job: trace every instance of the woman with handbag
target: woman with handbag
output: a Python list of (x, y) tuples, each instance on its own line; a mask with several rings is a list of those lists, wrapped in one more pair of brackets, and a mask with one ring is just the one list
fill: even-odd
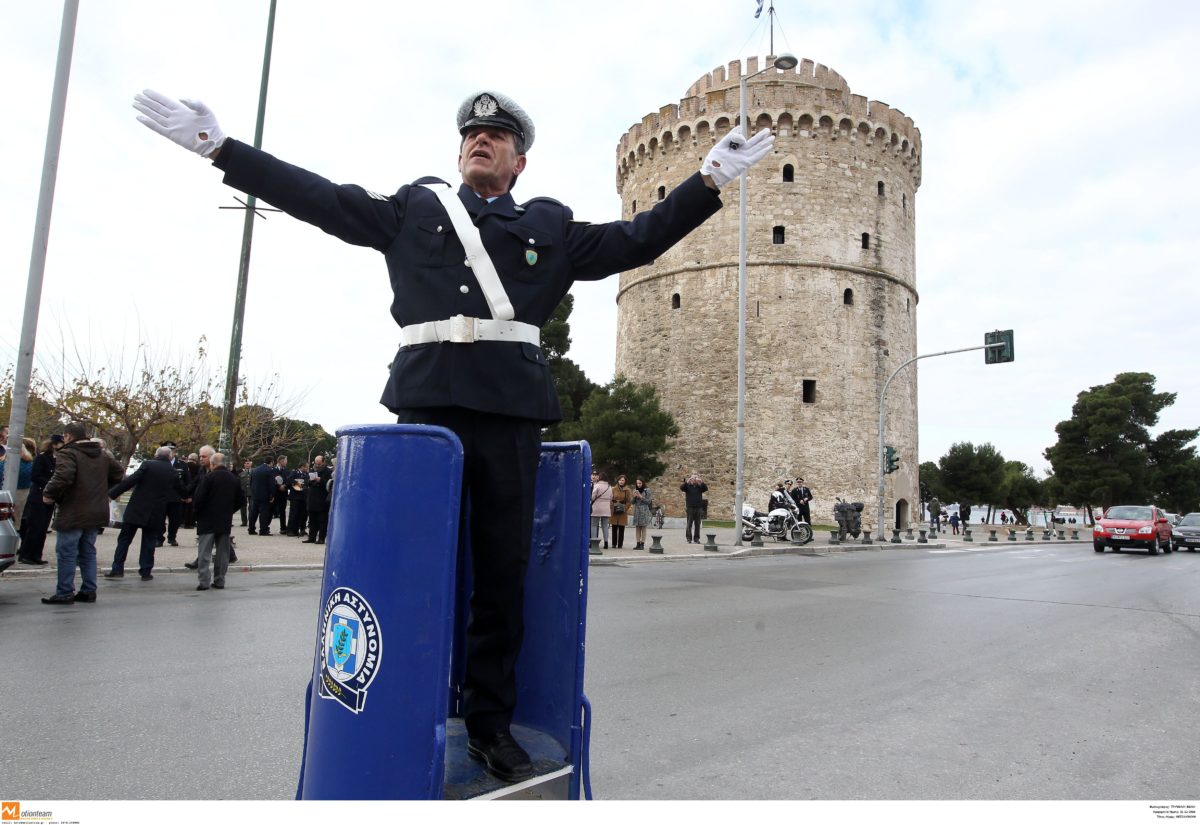
[(604, 474), (593, 471), (591, 478), (592, 483), (591, 500), (592, 505), (591, 518), (591, 538), (603, 538), (603, 549), (609, 549), (609, 523), (611, 512), (611, 487), (605, 479)]
[(617, 486), (612, 489), (612, 511), (611, 520), (613, 544), (614, 548), (622, 548), (625, 529), (633, 503), (633, 493), (627, 485), (626, 477), (622, 475), (617, 478)]
[(643, 480), (639, 478), (635, 482), (632, 493), (634, 510), (632, 523), (635, 528), (636, 549), (641, 550), (645, 549), (646, 532), (651, 520), (653, 505), (651, 492), (646, 486)]

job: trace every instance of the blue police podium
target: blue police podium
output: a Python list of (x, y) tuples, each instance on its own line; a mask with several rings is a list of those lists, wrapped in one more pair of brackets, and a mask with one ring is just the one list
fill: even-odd
[(461, 482), (464, 456), (457, 436), (444, 428), (420, 425), (371, 425), (340, 428), (312, 679), (306, 697), (304, 746), (297, 795), (298, 799), (577, 799), (591, 796), (587, 760), (591, 710), (583, 691), (591, 456), (587, 442), (543, 444), (536, 484), (536, 505), (525, 601), (525, 636), (517, 666), (518, 696), (512, 731), (534, 760), (535, 777), (515, 785), (499, 781), (468, 757), (461, 714), (465, 632), (471, 584), (468, 539), (460, 534)]

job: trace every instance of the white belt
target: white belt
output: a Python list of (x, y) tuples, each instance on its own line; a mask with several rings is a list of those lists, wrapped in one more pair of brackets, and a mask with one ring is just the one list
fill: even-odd
[(477, 318), (458, 315), (449, 319), (413, 324), (401, 328), (401, 346), (437, 342), (444, 342), (468, 344), (478, 341), (505, 341), (529, 343), (540, 347), (540, 330), (537, 326), (521, 322)]

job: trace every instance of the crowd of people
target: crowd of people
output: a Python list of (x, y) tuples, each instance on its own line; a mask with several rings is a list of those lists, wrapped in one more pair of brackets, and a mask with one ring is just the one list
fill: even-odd
[(591, 477), (592, 482), (591, 499), (591, 538), (602, 539), (604, 550), (610, 547), (609, 537), (611, 528), (612, 548), (624, 548), (625, 527), (632, 525), (635, 531), (635, 549), (646, 549), (646, 534), (651, 522), (655, 505), (652, 492), (641, 478), (637, 478), (631, 488), (625, 475), (618, 475), (615, 486), (607, 481), (605, 473), (593, 471)]
[[(279, 519), (278, 533), (305, 539), (305, 543), (324, 544), (334, 470), (322, 454), (290, 471), (286, 455), (254, 467), (248, 458), (239, 471), (226, 466), (226, 456), (207, 444), (183, 459), (176, 444), (167, 440), (129, 475), (99, 438), (90, 438), (83, 424), (73, 423), (45, 439), (39, 450), (31, 438), (24, 438), (13, 508), (20, 542), (17, 554), (19, 564), (44, 567), (46, 537), (54, 533), (58, 580), (55, 595), (42, 599), (45, 604), (91, 603), (96, 600), (97, 561), (95, 544), (98, 533), (115, 521), (120, 527), (113, 559), (103, 578), (123, 579), (129, 551), (140, 530), (137, 570), (142, 581), (152, 581), (156, 549), (166, 544), (177, 547), (179, 527), (197, 530), (197, 557), (184, 565), (198, 573), (198, 590), (223, 589), (229, 564), (238, 560), (232, 534), (234, 513), (251, 535), (271, 535), (272, 521)], [(110, 504), (128, 493), (128, 502), (115, 513)], [(8, 427), (4, 426), (0, 436), (7, 441)], [(77, 568), (81, 577), (80, 587), (75, 586)], [(0, 454), (0, 463), (11, 457)]]

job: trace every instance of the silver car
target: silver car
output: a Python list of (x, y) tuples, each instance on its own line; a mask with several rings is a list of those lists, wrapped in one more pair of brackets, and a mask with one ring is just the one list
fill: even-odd
[(1190, 551), (1195, 552), (1200, 545), (1200, 513), (1194, 512), (1184, 516), (1172, 528), (1172, 544), (1175, 551), (1185, 547)]
[(14, 515), (14, 504), (11, 492), (0, 489), (0, 571), (4, 571), (16, 562), (18, 548), (20, 540), (16, 527)]

